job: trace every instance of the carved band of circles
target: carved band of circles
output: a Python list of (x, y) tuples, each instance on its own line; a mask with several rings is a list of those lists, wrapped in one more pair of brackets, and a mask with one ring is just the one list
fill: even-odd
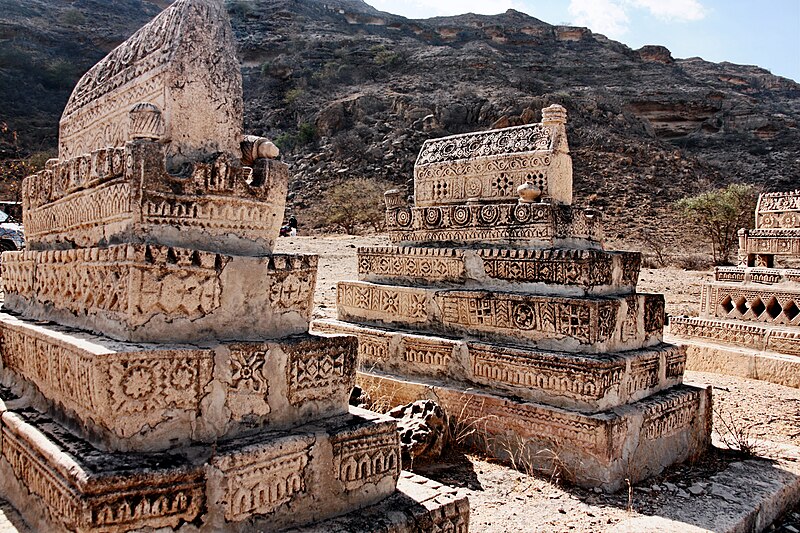
[(479, 214), (479, 218), (482, 223), (487, 225), (491, 225), (496, 223), (499, 217), (499, 207), (492, 205), (485, 205), (480, 208)]
[(396, 210), (396, 219), (397, 225), (402, 227), (406, 227), (410, 226), (412, 221), (412, 216), (410, 208), (401, 208)]
[(515, 325), (521, 329), (527, 330), (534, 328), (534, 312), (531, 306), (527, 304), (520, 304), (515, 306), (513, 311), (512, 318)]
[(424, 220), (427, 226), (439, 226), (441, 219), (441, 209), (433, 207), (435, 208), (426, 208), (424, 214)]
[(521, 223), (525, 223), (530, 220), (531, 212), (529, 206), (524, 204), (520, 204), (515, 207), (513, 215), (516, 222)]
[(471, 218), (471, 213), (469, 207), (463, 206), (457, 206), (453, 208), (451, 215), (452, 222), (457, 225), (462, 226), (466, 225), (470, 222)]

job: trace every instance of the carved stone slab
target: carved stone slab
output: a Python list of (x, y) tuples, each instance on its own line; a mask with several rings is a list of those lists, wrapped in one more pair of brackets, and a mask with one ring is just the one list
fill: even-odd
[(388, 375), (359, 372), (359, 384), (375, 395), (393, 398), (393, 403), (402, 404), (421, 399), (434, 398), (450, 416), (471, 429), (475, 429), (473, 444), (496, 457), (506, 457), (513, 452), (516, 462), (523, 461), (532, 468), (552, 474), (555, 468), (563, 478), (584, 487), (599, 487), (607, 491), (615, 491), (624, 486), (627, 477), (632, 483), (656, 474), (668, 465), (701, 456), (710, 445), (711, 413), (711, 390), (681, 385), (661, 392), (635, 403), (601, 413), (591, 415), (454, 387), (438, 381), (419, 383)]
[(39, 325), (0, 313), (0, 332), (2, 336), (2, 382), (18, 391), (34, 390), (49, 406), (52, 414), (66, 423), (82, 427), (90, 440), (103, 447), (123, 451), (133, 450), (146, 451), (165, 449), (193, 442), (208, 442), (261, 428), (274, 429), (292, 428), (317, 419), (344, 414), (355, 378), (356, 340), (348, 337), (321, 337), (301, 335), (275, 341), (214, 345), (204, 348), (175, 345), (121, 343), (57, 326)]
[(319, 320), (314, 322), (314, 331), (322, 333), (338, 333), (357, 336), (359, 340), (359, 367), (365, 370), (426, 379), (433, 378), (490, 392), (499, 391), (527, 400), (554, 406), (594, 413), (639, 400), (649, 395), (681, 383), (686, 356), (683, 348), (662, 344), (650, 349), (598, 355), (552, 352), (472, 341), (450, 339), (372, 328), (334, 320)]
[(63, 161), (109, 147), (122, 147), (132, 134), (127, 115), (135, 105), (144, 102), (155, 105), (161, 110), (164, 122), (160, 139), (169, 142), (167, 150), (171, 168), (218, 153), (238, 155), (242, 131), (243, 106), (240, 67), (235, 55), (235, 41), (222, 0), (178, 0), (88, 71), (79, 81), (72, 94), (61, 118), (59, 136), (59, 159)]
[(458, 245), (490, 244), (523, 247), (545, 247), (600, 248), (603, 236), (601, 220), (598, 214), (563, 205), (544, 203), (523, 204), (513, 203), (493, 204), (466, 204), (428, 207), (410, 207), (400, 206), (387, 209), (386, 216), (387, 229), (391, 242), (405, 246), (414, 246), (435, 243), (452, 243)]
[(150, 245), (120, 245), (111, 247), (40, 252), (15, 252), (5, 256), (2, 266), (5, 297), (4, 308), (31, 318), (50, 320), (96, 332), (119, 340), (139, 342), (197, 342), (205, 340), (257, 340), (306, 332), (311, 311), (317, 264), (317, 256), (297, 255), (278, 255), (262, 257), (229, 256), (193, 250)]
[(790, 288), (779, 286), (775, 287), (763, 288), (756, 285), (744, 285), (715, 282), (704, 285), (702, 290), (700, 315), (704, 318), (725, 318), (768, 323), (773, 325), (796, 326), (800, 325), (800, 288), (796, 287)]
[(426, 141), (419, 154), (414, 171), (415, 202), (418, 207), (463, 203), (472, 199), (491, 202), (517, 200), (517, 187), (528, 181), (539, 189), (540, 194), (556, 203), (572, 204), (572, 167), (565, 130), (566, 110), (560, 106), (554, 105), (543, 110), (543, 123), (450, 136)]
[[(292, 529), (290, 533), (350, 533), (363, 529), (365, 524), (370, 524), (374, 531), (391, 531), (395, 533), (417, 533), (421, 531), (461, 533), (467, 533), (469, 529), (469, 503), (466, 496), (461, 496), (457, 490), (403, 470), (398, 481), (396, 493), (379, 504), (347, 515), (302, 528)], [(410, 507), (408, 501), (413, 502)]]
[(597, 250), (553, 249), (508, 249), (500, 248), (478, 249), (393, 247), (358, 248), (359, 280), (387, 284), (445, 287), (462, 286), (524, 291), (534, 294), (557, 294), (573, 296), (632, 293), (635, 289), (641, 263), (641, 254), (632, 252), (608, 252)]
[(683, 339), (692, 339), (742, 347), (800, 356), (800, 331), (794, 328), (779, 327), (755, 322), (735, 320), (707, 319), (692, 317), (671, 317), (670, 322), (670, 333), (676, 337)]
[(800, 190), (796, 190), (791, 192), (778, 192), (766, 193), (759, 195), (759, 199), (756, 210), (756, 228), (763, 229), (775, 229), (779, 228), (800, 230)]
[(271, 252), (282, 221), (288, 184), (288, 167), (282, 162), (258, 159), (254, 168), (244, 167), (231, 155), (219, 155), (192, 163), (185, 174), (175, 175), (166, 172), (166, 145), (140, 139), (115, 148), (104, 148), (60, 162), (49, 163), (46, 169), (23, 181), (23, 216), (29, 250), (105, 246), (109, 244), (147, 242), (234, 254), (262, 254)]
[(662, 295), (642, 294), (624, 297), (578, 298), (543, 296), (520, 293), (473, 290), (440, 290), (424, 288), (391, 286), (362, 282), (338, 282), (337, 307), (339, 320), (379, 326), (386, 325), (435, 333), (466, 335), (498, 341), (523, 343), (527, 346), (550, 350), (597, 352), (636, 349), (661, 343), (664, 320), (664, 300)]
[[(11, 502), (36, 531), (120, 532), (171, 527), (177, 531), (196, 531), (195, 524), (202, 523), (210, 531), (228, 532), (281, 530), (290, 526), (302, 526), (372, 505), (393, 494), (401, 471), (396, 421), (358, 409), (354, 413), (303, 426), (289, 432), (273, 432), (221, 442), (214, 453), (207, 447), (189, 446), (178, 451), (147, 454), (103, 451), (82, 440), (51, 419), (26, 406), (24, 401), (2, 388), (0, 398), (14, 405), (11, 411), (0, 401), (0, 433), (3, 445), (0, 456), (0, 494)], [(450, 501), (428, 506), (429, 513), (420, 513), (419, 518), (433, 518), (449, 507)]]
[(730, 267), (715, 267), (715, 281), (734, 283), (757, 283), (762, 285), (800, 283), (800, 269), (757, 268), (753, 268), (741, 266), (734, 266)]

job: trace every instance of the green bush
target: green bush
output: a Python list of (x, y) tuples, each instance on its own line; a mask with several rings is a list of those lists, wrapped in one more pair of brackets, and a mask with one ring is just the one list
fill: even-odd
[(318, 223), (318, 227), (331, 227), (343, 230), (346, 234), (354, 234), (360, 228), (366, 226), (370, 227), (376, 231), (380, 231), (383, 227), (385, 219), (385, 212), (383, 194), (389, 187), (385, 184), (364, 178), (357, 178), (348, 180), (334, 186), (325, 193), (313, 209), (313, 214)]
[(754, 212), (758, 195), (756, 188), (751, 185), (741, 184), (733, 184), (723, 189), (713, 190), (696, 196), (684, 198), (677, 202), (676, 207), (692, 225), (695, 231), (711, 244), (713, 260), (715, 264), (723, 264), (729, 261), (730, 254), (738, 248), (738, 238), (737, 233), (740, 228), (752, 228), (754, 221)]

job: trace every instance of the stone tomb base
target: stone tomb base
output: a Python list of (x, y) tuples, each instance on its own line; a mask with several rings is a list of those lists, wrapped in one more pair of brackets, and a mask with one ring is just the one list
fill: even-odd
[(434, 381), (411, 382), (392, 375), (359, 371), (358, 382), (375, 401), (398, 405), (422, 399), (434, 399), (454, 419), (455, 437), (493, 456), (509, 460), (518, 465), (551, 474), (558, 472), (561, 478), (585, 487), (599, 487), (612, 493), (624, 486), (628, 478), (632, 484), (658, 473), (669, 465), (697, 458), (710, 446), (711, 390), (681, 385), (638, 402), (590, 415), (535, 403), (506, 398), (473, 389), (456, 389)]
[[(103, 452), (77, 437), (6, 389), (0, 389), (0, 444), (0, 496), (9, 500), (36, 531), (117, 532), (152, 528), (212, 532), (275, 531), (319, 522), (362, 508), (369, 515), (371, 506), (393, 504), (396, 527), (386, 531), (421, 531), (420, 524), (428, 523), (449, 531), (467, 531), (468, 505), (449, 490), (418, 477), (405, 477), (397, 492), (394, 486), (401, 475), (395, 422), (362, 410), (307, 425), (288, 432), (273, 432), (222, 442), (215, 447), (185, 447), (175, 451), (153, 454)], [(376, 525), (363, 531), (382, 530)]]
[(669, 341), (685, 346), (687, 355), (686, 366), (688, 370), (719, 373), (767, 381), (782, 385), (800, 388), (800, 332), (793, 328), (775, 326), (768, 324), (720, 319), (707, 319), (692, 317), (673, 317), (670, 322)]

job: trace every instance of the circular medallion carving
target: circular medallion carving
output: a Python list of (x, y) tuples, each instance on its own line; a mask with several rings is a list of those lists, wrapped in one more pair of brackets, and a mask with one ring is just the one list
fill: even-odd
[(481, 179), (473, 177), (468, 179), (465, 184), (465, 194), (468, 198), (479, 197), (482, 195), (483, 184)]
[(401, 208), (397, 209), (395, 214), (396, 218), (397, 225), (403, 227), (407, 227), (411, 225), (412, 220), (412, 216), (411, 212), (409, 208)]
[(525, 223), (529, 221), (531, 216), (531, 211), (529, 206), (525, 204), (520, 204), (515, 207), (513, 214), (515, 221), (519, 223)]
[(494, 205), (485, 205), (480, 208), (479, 214), (479, 218), (482, 223), (488, 225), (492, 225), (496, 223), (499, 217), (500, 212), (498, 207)]
[(465, 206), (457, 206), (453, 208), (451, 215), (452, 221), (455, 225), (462, 226), (467, 225), (470, 221), (471, 217), (471, 213), (469, 207)]
[(436, 227), (440, 225), (441, 219), (441, 209), (434, 207), (432, 208), (426, 208), (424, 214), (424, 221), (427, 226)]
[(534, 324), (534, 312), (530, 305), (526, 304), (519, 304), (514, 309), (512, 318), (515, 325), (521, 329), (527, 330), (533, 328)]

